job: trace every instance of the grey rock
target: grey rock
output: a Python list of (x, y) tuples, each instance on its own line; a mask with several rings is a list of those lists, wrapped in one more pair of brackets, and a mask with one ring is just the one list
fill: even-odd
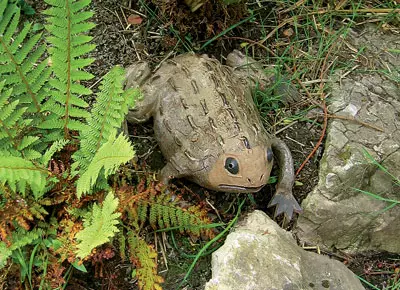
[[(356, 253), (370, 250), (400, 253), (400, 241), (398, 237), (400, 230), (400, 205), (387, 209), (394, 203), (378, 200), (355, 189), (359, 189), (373, 193), (389, 200), (400, 201), (400, 184), (395, 182), (400, 178), (400, 85), (392, 80), (399, 77), (400, 55), (388, 53), (389, 49), (400, 49), (400, 39), (397, 35), (383, 34), (375, 27), (369, 27), (357, 37), (353, 34), (353, 46), (366, 46), (367, 58), (373, 59), (374, 72), (353, 73), (340, 80), (340, 73), (331, 78), (331, 95), (329, 109), (331, 113), (356, 119), (383, 129), (381, 132), (355, 122), (338, 119), (329, 120), (324, 154), (320, 164), (319, 181), (317, 186), (302, 203), (303, 213), (298, 220), (295, 233), (302, 241), (325, 248), (335, 248), (350, 253)], [(371, 163), (365, 155), (364, 150), (387, 169), (393, 176), (388, 175)], [(388, 67), (392, 73), (387, 75)]]
[(212, 254), (212, 278), (206, 285), (205, 290), (234, 290), (301, 289), (339, 289), (353, 290), (364, 289), (356, 276), (341, 263), (325, 256), (305, 251), (297, 245), (291, 234), (281, 228), (264, 213), (256, 210), (237, 226), (233, 232), (229, 234), (223, 246)]

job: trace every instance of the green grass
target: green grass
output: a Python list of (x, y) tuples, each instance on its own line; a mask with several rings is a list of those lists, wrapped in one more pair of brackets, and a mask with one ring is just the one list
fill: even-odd
[[(354, 190), (362, 193), (382, 202), (388, 203), (390, 204), (383, 209), (374, 214), (379, 215), (395, 207), (400, 205), (400, 200), (391, 199), (385, 198), (378, 194), (368, 191), (362, 190), (357, 188), (353, 188)], [(393, 175), (386, 167), (381, 164), (365, 149), (364, 148), (363, 152), (366, 159), (377, 168), (383, 172), (390, 177), (395, 187), (396, 187), (400, 190), (400, 179)]]

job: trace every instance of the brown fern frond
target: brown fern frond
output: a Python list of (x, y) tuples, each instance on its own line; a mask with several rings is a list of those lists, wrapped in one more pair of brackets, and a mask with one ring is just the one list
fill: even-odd
[(136, 267), (136, 274), (138, 281), (139, 288), (143, 290), (162, 290), (160, 283), (164, 282), (163, 278), (157, 274), (157, 253), (154, 248), (146, 243), (143, 239), (138, 236), (132, 231), (128, 231), (128, 236), (129, 256), (131, 261)]
[(64, 276), (66, 268), (62, 266), (62, 265), (55, 257), (50, 255), (50, 259), (48, 265), (45, 278), (44, 279), (50, 288), (51, 289), (60, 289), (66, 282), (63, 276)]
[(95, 275), (96, 279), (98, 277), (103, 278), (104, 276), (103, 272), (104, 264), (104, 260), (108, 260), (113, 258), (115, 255), (115, 251), (109, 246), (104, 247), (106, 248), (103, 247), (99, 249), (96, 249), (95, 253), (91, 255), (91, 260), (92, 264), (95, 268)]
[(120, 187), (116, 193), (119, 199), (119, 211), (123, 214), (123, 218), (128, 217), (130, 223), (139, 224), (141, 228), (145, 222), (148, 222), (154, 230), (159, 229), (167, 229), (173, 227), (178, 227), (181, 233), (186, 233), (197, 236), (203, 235), (211, 238), (215, 235), (212, 230), (206, 228), (205, 226), (211, 223), (211, 221), (207, 214), (207, 210), (203, 204), (188, 207), (179, 194), (173, 198), (170, 194), (165, 192), (165, 188), (161, 188), (154, 179), (145, 177), (141, 179), (136, 187), (130, 186)]
[(76, 254), (75, 252), (77, 248), (78, 243), (75, 238), (76, 233), (82, 230), (83, 228), (82, 222), (76, 222), (68, 218), (64, 218), (59, 222), (58, 229), (57, 239), (58, 243), (57, 243), (59, 247), (55, 249), (51, 249), (56, 255), (60, 257), (60, 261), (68, 260), (68, 262), (73, 263), (76, 259)]
[(0, 210), (0, 241), (4, 241), (5, 243), (9, 244), (11, 234), (15, 229), (15, 222), (22, 228), (28, 231), (31, 229), (31, 225), (35, 222), (35, 218), (38, 220), (44, 220), (44, 218), (47, 214), (47, 212), (40, 204), (35, 201), (31, 199), (25, 199), (19, 196), (11, 198), (10, 196), (6, 197), (6, 201)]

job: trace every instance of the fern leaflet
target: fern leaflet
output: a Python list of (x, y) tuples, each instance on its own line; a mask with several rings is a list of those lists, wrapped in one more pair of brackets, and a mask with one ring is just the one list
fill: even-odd
[(150, 196), (147, 200), (140, 201), (138, 208), (138, 217), (141, 222), (145, 221), (148, 214), (148, 219), (153, 229), (163, 229), (173, 227), (179, 229), (181, 233), (186, 232), (198, 236), (202, 233), (208, 236), (212, 236), (212, 232), (206, 226), (211, 222), (207, 215), (207, 213), (200, 205), (196, 206), (192, 206), (186, 209), (181, 208), (177, 203), (177, 200), (172, 201), (169, 194), (163, 193), (162, 194)]
[(89, 104), (79, 97), (81, 95), (89, 95), (93, 92), (79, 83), (81, 81), (90, 79), (94, 76), (83, 69), (95, 60), (91, 58), (83, 58), (84, 55), (90, 52), (95, 48), (95, 44), (89, 44), (92, 38), (84, 34), (94, 27), (94, 23), (86, 22), (94, 13), (81, 10), (90, 5), (90, 0), (67, 0), (63, 1), (55, 0), (45, 0), (51, 7), (43, 12), (48, 15), (46, 29), (52, 35), (46, 39), (53, 45), (49, 50), (52, 62), (52, 67), (55, 78), (50, 80), (51, 89), (51, 98), (43, 105), (43, 110), (51, 113), (47, 118), (40, 128), (57, 129), (62, 129), (64, 133), (64, 138), (69, 139), (71, 130), (83, 131), (86, 128), (80, 120), (82, 118), (88, 118), (89, 114), (85, 109)]
[(122, 133), (115, 139), (115, 131), (114, 131), (107, 142), (102, 145), (94, 156), (86, 171), (80, 177), (77, 182), (77, 195), (79, 198), (83, 194), (88, 193), (95, 184), (99, 176), (100, 172), (104, 169), (102, 176), (106, 178), (111, 174), (115, 173), (119, 166), (127, 162), (133, 158), (135, 153), (130, 143)]
[(27, 184), (31, 189), (36, 199), (37, 199), (43, 195), (45, 190), (46, 182), (46, 178), (48, 174), (47, 170), (36, 166), (31, 161), (21, 158), (22, 157), (6, 156), (9, 154), (0, 151), (0, 183), (3, 184), (7, 183), (10, 188), (15, 192), (19, 191), (25, 195)]
[(50, 147), (43, 155), (40, 160), (42, 165), (45, 166), (47, 166), (50, 160), (55, 153), (63, 149), (66, 144), (70, 141), (66, 140), (57, 140), (59, 141), (55, 141)]
[(0, 79), (6, 79), (6, 87), (13, 87), (13, 93), (14, 97), (18, 98), (20, 105), (27, 106), (27, 112), (39, 112), (41, 109), (41, 103), (47, 95), (46, 90), (46, 83), (50, 75), (51, 71), (44, 56), (46, 48), (44, 44), (38, 46), (38, 43), (41, 38), (41, 34), (33, 34), (31, 30), (31, 24), (27, 22), (19, 33), (15, 33), (20, 17), (20, 10), (16, 4), (12, 3), (8, 3), (8, 0), (0, 0), (1, 5), (0, 14)]
[(152, 246), (148, 245), (144, 240), (136, 235), (133, 231), (129, 230), (127, 234), (128, 234), (128, 241), (130, 256), (131, 261), (137, 266), (136, 273), (138, 280), (139, 289), (148, 290), (162, 290), (160, 283), (164, 282), (163, 278), (157, 274), (157, 253)]
[(35, 136), (30, 136), (25, 134), (32, 120), (27, 118), (22, 118), (27, 108), (19, 106), (19, 100), (12, 101), (11, 98), (13, 91), (12, 89), (5, 89), (5, 80), (0, 83), (0, 151), (7, 152), (11, 155), (26, 158), (24, 159), (32, 160), (40, 158), (41, 154), (34, 149), (34, 146), (37, 145), (39, 137)]
[(81, 242), (78, 245), (78, 249), (76, 252), (77, 257), (84, 258), (88, 256), (94, 248), (107, 242), (118, 232), (118, 228), (115, 226), (119, 223), (118, 218), (121, 214), (115, 212), (118, 206), (118, 199), (110, 192), (106, 197), (101, 208), (98, 204), (94, 204), (92, 212), (89, 213), (84, 220), (84, 229), (76, 234), (76, 239)]
[(110, 72), (105, 75), (100, 87), (100, 91), (97, 95), (96, 102), (88, 119), (88, 125), (89, 129), (81, 133), (81, 148), (74, 154), (73, 158), (79, 163), (80, 169), (84, 172), (98, 150), (110, 137), (114, 130), (120, 128), (128, 109), (134, 105), (134, 101), (140, 96), (139, 91), (131, 89), (124, 91), (123, 86), (125, 78), (125, 70), (117, 65)]

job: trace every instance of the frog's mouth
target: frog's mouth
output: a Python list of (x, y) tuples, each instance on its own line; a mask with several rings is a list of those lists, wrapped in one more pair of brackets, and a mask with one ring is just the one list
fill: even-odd
[(233, 185), (221, 184), (217, 186), (222, 190), (220, 191), (225, 191), (230, 192), (228, 191), (235, 192), (257, 192), (262, 189), (265, 185), (263, 185), (256, 187), (249, 187)]

